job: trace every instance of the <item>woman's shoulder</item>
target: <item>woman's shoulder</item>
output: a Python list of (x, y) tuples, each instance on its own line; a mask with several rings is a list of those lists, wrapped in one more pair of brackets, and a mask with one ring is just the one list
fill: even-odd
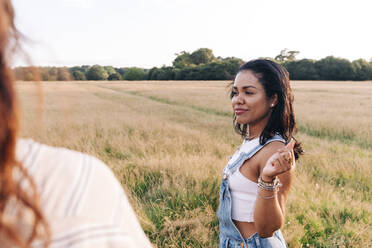
[(276, 152), (280, 149), (284, 147), (286, 143), (285, 139), (281, 136), (277, 134), (277, 135), (274, 136), (270, 138), (263, 144), (261, 149), (258, 154), (259, 156), (259, 160), (261, 165), (265, 165), (267, 160)]
[(270, 141), (272, 142), (266, 144), (261, 150), (261, 152), (266, 154), (266, 153), (271, 155), (268, 156), (270, 156), (274, 153), (279, 149), (284, 147), (285, 145), (286, 144), (281, 141), (277, 140), (273, 141)]
[(17, 144), (16, 152), (17, 160), (23, 164), (21, 165), (31, 173), (35, 170), (41, 169), (45, 171), (49, 171), (48, 168), (54, 171), (59, 169), (59, 167), (63, 167), (63, 171), (66, 173), (74, 173), (79, 170), (84, 166), (91, 167), (96, 167), (96, 168), (104, 171), (111, 172), (103, 162), (97, 158), (91, 155), (85, 153), (62, 147), (60, 147), (38, 143), (31, 139), (18, 139)]
[(264, 144), (263, 150), (267, 152), (272, 154), (276, 152), (279, 149), (285, 146), (286, 142), (287, 142), (283, 136), (277, 133), (273, 136), (267, 139)]
[[(60, 147), (55, 147), (38, 143), (32, 140), (19, 139), (17, 143), (17, 156), (19, 161), (28, 172), (34, 181), (41, 199), (42, 209), (52, 229), (55, 230), (52, 242), (62, 243), (77, 239), (81, 242), (86, 243), (88, 247), (97, 247), (92, 245), (95, 241), (103, 247), (151, 247), (139, 224), (134, 212), (121, 185), (111, 170), (102, 161), (95, 157), (84, 153)], [(93, 236), (84, 238), (87, 233), (95, 234), (99, 239), (99, 243)], [(130, 243), (137, 244), (124, 246)], [(114, 243), (120, 246), (113, 245)]]
[[(60, 214), (74, 215), (78, 213), (81, 205), (86, 201), (91, 201), (95, 199), (89, 199), (91, 192), (95, 191), (94, 195), (98, 198), (102, 195), (106, 199), (119, 190), (121, 186), (110, 169), (100, 160), (93, 156), (80, 152), (60, 147), (55, 147), (38, 143), (29, 139), (28, 140), (20, 139), (17, 143), (17, 158), (18, 160), (34, 180), (40, 194), (42, 202), (46, 209)], [(53, 205), (58, 201), (60, 204)], [(110, 205), (110, 201), (106, 204)]]

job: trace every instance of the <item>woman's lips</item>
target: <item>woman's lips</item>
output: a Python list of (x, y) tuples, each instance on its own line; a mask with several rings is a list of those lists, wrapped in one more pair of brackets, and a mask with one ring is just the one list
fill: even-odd
[(234, 110), (236, 115), (240, 115), (246, 112), (248, 110), (244, 109), (236, 109)]

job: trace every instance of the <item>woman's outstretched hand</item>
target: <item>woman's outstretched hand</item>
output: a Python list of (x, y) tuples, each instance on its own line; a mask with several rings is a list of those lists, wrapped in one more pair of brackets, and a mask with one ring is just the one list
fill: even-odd
[(276, 176), (286, 172), (294, 168), (295, 164), (295, 159), (294, 155), (293, 150), (295, 143), (296, 142), (293, 140), (289, 143), (284, 147), (280, 149), (269, 158), (262, 172), (261, 176), (263, 181), (273, 181)]

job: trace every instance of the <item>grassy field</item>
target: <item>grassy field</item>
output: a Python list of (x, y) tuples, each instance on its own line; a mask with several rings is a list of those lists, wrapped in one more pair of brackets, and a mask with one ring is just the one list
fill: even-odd
[[(34, 83), (18, 82), (22, 110), (22, 135), (50, 145), (67, 147), (97, 156), (111, 167), (127, 192), (146, 233), (154, 245), (161, 247), (216, 247), (218, 242), (218, 221), (215, 213), (218, 206), (218, 195), (222, 169), (230, 156), (241, 142), (240, 137), (233, 132), (231, 105), (228, 97), (227, 82), (144, 82), (43, 82), (40, 87)], [(296, 178), (287, 205), (287, 215), (283, 231), (289, 247), (372, 247), (372, 82), (291, 82), (295, 95), (295, 107), (299, 129), (297, 139), (303, 142), (306, 153), (297, 164)], [(43, 97), (43, 105), (39, 103), (41, 89)], [(41, 107), (44, 115), (39, 119)]]

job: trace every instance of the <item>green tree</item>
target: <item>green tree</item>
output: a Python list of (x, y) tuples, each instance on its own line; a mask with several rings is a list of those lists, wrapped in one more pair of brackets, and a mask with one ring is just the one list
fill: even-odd
[(88, 65), (84, 65), (80, 67), (79, 68), (80, 72), (81, 71), (86, 75), (88, 71), (88, 70), (92, 67)]
[(55, 67), (50, 67), (48, 73), (49, 77), (48, 75), (48, 80), (51, 81), (57, 81), (58, 73), (58, 69)]
[(174, 80), (175, 78), (175, 72), (173, 67), (168, 67), (164, 66), (157, 70), (156, 80)]
[(111, 66), (104, 66), (105, 71), (107, 72), (110, 77), (111, 74), (115, 74), (116, 72), (115, 68)]
[(196, 67), (189, 67), (181, 69), (176, 69), (175, 72), (175, 80), (195, 80), (195, 78), (199, 78), (198, 68)]
[(193, 64), (197, 65), (201, 64), (205, 64), (210, 63), (216, 60), (212, 50), (207, 48), (201, 48), (191, 53), (190, 57)]
[(303, 60), (293, 61), (287, 61), (282, 64), (288, 71), (292, 80), (318, 80), (319, 78), (319, 74), (316, 65), (315, 66), (316, 61), (315, 60), (305, 59), (301, 59)]
[(49, 71), (50, 67), (39, 67), (39, 70), (38, 70), (41, 77), (41, 80), (44, 81), (49, 81)]
[(226, 78), (223, 78), (228, 80), (233, 79), (239, 68), (244, 62), (242, 59), (234, 57), (226, 57), (228, 58), (224, 58), (221, 60), (224, 66), (226, 73)]
[(160, 68), (155, 67), (149, 70), (147, 77), (148, 80), (174, 80), (175, 78), (175, 72), (176, 68), (167, 66), (164, 66)]
[(26, 71), (24, 75), (24, 76), (23, 80), (26, 81), (33, 81), (34, 79), (34, 74), (30, 71)]
[(372, 64), (363, 59), (358, 59), (360, 60), (354, 60), (352, 63), (352, 67), (354, 74), (354, 80), (371, 80), (372, 78)]
[(57, 80), (60, 81), (67, 81), (71, 80), (71, 75), (69, 69), (66, 67), (60, 67), (58, 68), (57, 69)]
[(108, 74), (103, 67), (98, 65), (94, 65), (88, 70), (86, 76), (87, 80), (106, 80), (108, 78)]
[(122, 79), (121, 74), (120, 74), (116, 72), (111, 74), (110, 74), (108, 78), (108, 80), (112, 81), (115, 80), (121, 80)]
[(74, 80), (86, 80), (85, 74), (81, 71), (75, 70), (77, 71), (73, 71), (72, 73), (72, 77), (73, 75)]
[(123, 78), (123, 80), (145, 80), (146, 78), (146, 74), (144, 70), (140, 68), (134, 67), (130, 68), (128, 68), (125, 72)]
[(319, 79), (322, 80), (353, 80), (354, 76), (353, 73), (353, 69), (351, 64), (348, 60), (331, 56), (329, 56), (316, 62), (315, 65), (319, 74)]
[(156, 67), (152, 67), (154, 68), (151, 68), (147, 74), (147, 80), (157, 80), (155, 79), (156, 75), (156, 72), (158, 68)]
[(289, 61), (293, 61), (296, 60), (296, 56), (301, 52), (297, 51), (289, 50), (286, 48), (282, 50), (281, 50), (280, 54), (275, 57), (275, 60), (281, 62)]
[(193, 64), (190, 54), (190, 53), (183, 51), (181, 53), (177, 54), (175, 60), (173, 61), (173, 65), (175, 68), (179, 68), (181, 69), (187, 67), (188, 67)]
[(227, 78), (229, 76), (226, 70), (225, 64), (223, 62), (219, 61), (214, 61), (216, 62), (213, 62), (206, 64), (203, 65), (198, 68), (199, 70), (198, 77), (193, 79), (200, 80), (223, 80)]

